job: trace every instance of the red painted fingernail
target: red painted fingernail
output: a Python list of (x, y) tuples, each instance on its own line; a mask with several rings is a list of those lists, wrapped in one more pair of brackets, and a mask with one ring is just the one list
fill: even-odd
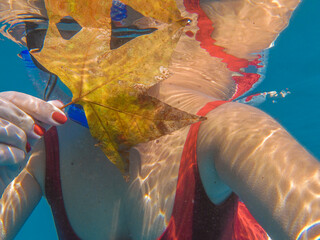
[(29, 143), (27, 142), (26, 147), (26, 151), (28, 154), (31, 150), (31, 147)]
[(191, 31), (189, 31), (185, 32), (186, 35), (190, 37), (193, 37), (194, 35), (195, 34)]
[(52, 114), (52, 118), (57, 122), (61, 124), (63, 124), (67, 121), (67, 117), (63, 114), (59, 112), (55, 112)]
[(45, 129), (40, 126), (36, 124), (34, 126), (34, 131), (37, 135), (42, 136), (44, 135), (45, 131)]

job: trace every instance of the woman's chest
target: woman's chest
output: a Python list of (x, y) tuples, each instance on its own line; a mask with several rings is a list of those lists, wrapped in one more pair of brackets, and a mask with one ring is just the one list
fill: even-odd
[(186, 127), (171, 134), (162, 137), (154, 141), (142, 144), (140, 144), (130, 152), (130, 162), (131, 174), (130, 185), (127, 196), (132, 207), (127, 209), (128, 215), (131, 220), (130, 229), (133, 239), (158, 239), (166, 228), (170, 220), (172, 211), (174, 204), (179, 174), (180, 162), (182, 154), (184, 148), (184, 144), (189, 127)]
[[(126, 232), (122, 229), (125, 225), (121, 223), (123, 219), (124, 200), (123, 196), (127, 189), (127, 185), (118, 169), (111, 163), (108, 160), (100, 149), (95, 145), (95, 141), (87, 133), (79, 131), (74, 133), (73, 139), (67, 139), (63, 133), (60, 137), (64, 142), (60, 142), (60, 182), (62, 191), (62, 195), (68, 219), (74, 231), (78, 234), (81, 239), (111, 239), (118, 235), (118, 232)], [(69, 144), (63, 144), (67, 140)]]
[[(189, 127), (187, 127), (150, 142), (139, 145), (130, 151), (130, 182), (126, 183), (117, 168), (109, 162), (100, 149), (89, 139), (83, 137), (75, 138), (72, 143), (65, 145), (61, 144), (60, 165), (61, 183), (64, 201), (69, 220), (77, 233), (85, 239), (103, 239), (107, 236), (118, 236), (124, 232), (134, 239), (155, 239), (159, 237), (168, 225), (174, 204), (181, 157)], [(97, 234), (96, 238), (85, 234)]]

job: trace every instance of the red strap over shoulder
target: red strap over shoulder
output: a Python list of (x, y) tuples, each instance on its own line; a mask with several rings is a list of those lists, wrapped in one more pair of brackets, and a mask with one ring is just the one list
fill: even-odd
[[(222, 222), (220, 214), (225, 214), (228, 209), (233, 210), (234, 203), (234, 199), (232, 199), (222, 206), (214, 206), (208, 198), (202, 185), (198, 170), (196, 153), (197, 147), (197, 137), (201, 122), (197, 122), (191, 126), (185, 143), (180, 164), (176, 193), (172, 215), (165, 231), (159, 239), (160, 240), (177, 240), (206, 239), (214, 239), (211, 237), (220, 235)], [(197, 114), (204, 117), (210, 111), (226, 102), (224, 101), (217, 101), (206, 104)]]
[[(233, 194), (224, 202), (219, 205), (214, 205), (207, 196), (200, 178), (197, 162), (197, 138), (201, 122), (197, 122), (191, 126), (185, 143), (180, 164), (176, 193), (173, 210), (168, 226), (162, 235), (158, 240), (190, 240), (194, 239), (221, 240), (267, 240), (267, 235), (258, 223), (253, 218), (243, 203), (239, 201), (237, 196)], [(223, 104), (229, 101), (216, 101), (207, 103), (204, 107), (199, 110), (197, 114), (201, 116), (206, 116), (209, 112)]]
[(64, 204), (60, 176), (60, 168), (59, 145), (58, 136), (56, 127), (51, 127), (46, 133), (44, 137), (45, 142), (46, 158), (46, 166), (45, 189), (46, 197), (49, 204), (54, 218), (57, 231), (60, 240), (79, 240), (81, 239), (77, 236), (69, 222)]

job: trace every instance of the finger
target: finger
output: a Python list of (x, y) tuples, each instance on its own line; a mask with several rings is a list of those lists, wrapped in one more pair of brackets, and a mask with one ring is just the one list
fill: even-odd
[(4, 166), (13, 165), (20, 163), (25, 160), (25, 152), (20, 149), (0, 143), (0, 165)]
[(65, 105), (62, 101), (58, 100), (52, 100), (47, 102), (49, 103), (60, 109)]
[(27, 148), (27, 138), (26, 134), (22, 129), (11, 123), (5, 120), (1, 119), (0, 120), (0, 143), (10, 145), (20, 149), (26, 152), (27, 151), (26, 146)]
[(32, 117), (46, 124), (57, 126), (57, 125), (64, 124), (67, 120), (67, 118), (63, 111), (62, 111), (54, 105), (44, 101), (38, 98), (23, 93), (15, 92), (4, 92), (0, 93), (0, 97), (1, 97), (14, 104), (19, 108), (27, 113)]
[(15, 105), (12, 103), (1, 98), (0, 99), (0, 118), (9, 122), (10, 122), (20, 128), (27, 133), (27, 135), (33, 138), (40, 138), (44, 133), (44, 129), (37, 125), (31, 117)]

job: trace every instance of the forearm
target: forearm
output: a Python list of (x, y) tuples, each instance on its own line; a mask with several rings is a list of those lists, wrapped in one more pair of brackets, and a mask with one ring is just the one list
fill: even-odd
[[(311, 226), (320, 220), (320, 164), (273, 119), (266, 114), (254, 108), (238, 104), (228, 104), (217, 109), (215, 123), (213, 143), (216, 149), (214, 159), (216, 170), (223, 181), (231, 187), (233, 191), (239, 195), (256, 219), (274, 239), (296, 239), (305, 226)], [(308, 237), (299, 239), (313, 239), (315, 232), (320, 233), (320, 226), (314, 226)]]
[(1, 197), (3, 193), (6, 188), (13, 180), (19, 173), (20, 172), (19, 168), (24, 164), (20, 164), (22, 165), (16, 164), (18, 165), (8, 166), (1, 166), (0, 169), (0, 195)]
[(30, 173), (24, 169), (14, 181), (10, 184), (8, 186), (4, 192), (0, 201), (0, 239), (4, 240), (9, 239), (13, 239), (16, 234), (22, 226), (35, 207), (38, 203), (42, 196), (40, 187)]

